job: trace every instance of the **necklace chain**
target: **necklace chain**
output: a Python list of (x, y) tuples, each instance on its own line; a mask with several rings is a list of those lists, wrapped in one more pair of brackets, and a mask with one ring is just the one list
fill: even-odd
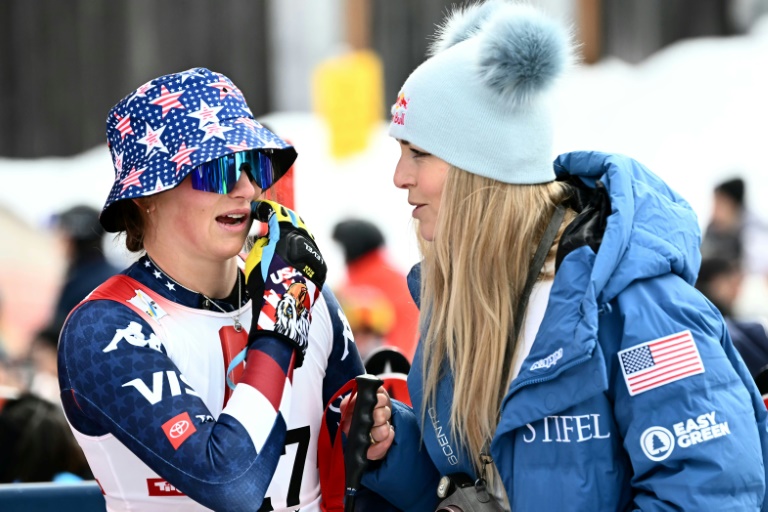
[[(238, 270), (237, 280), (238, 288), (238, 308), (234, 312), (233, 318), (235, 331), (240, 332), (242, 329), (242, 325), (239, 320), (240, 314), (240, 309), (242, 306), (241, 285), (241, 281)], [(211, 298), (201, 292), (199, 293), (210, 303), (217, 307), (221, 311), (226, 314), (229, 313), (225, 310)]]
[[(183, 285), (174, 279), (169, 275), (147, 254), (148, 259), (164, 276), (175, 284), (193, 293), (201, 295), (205, 298), (207, 302), (213, 305), (223, 313), (227, 314), (231, 313), (224, 309), (212, 299), (203, 293), (191, 289)], [(234, 312), (232, 318), (234, 322), (234, 327), (237, 332), (242, 331), (242, 325), (240, 321), (240, 311), (242, 307), (242, 282), (239, 273), (239, 268), (238, 271), (237, 277), (238, 295), (238, 305)]]

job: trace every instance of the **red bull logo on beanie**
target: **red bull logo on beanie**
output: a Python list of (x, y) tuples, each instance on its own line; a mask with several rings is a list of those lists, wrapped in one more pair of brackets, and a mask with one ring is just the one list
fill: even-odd
[(405, 124), (405, 116), (408, 105), (409, 99), (406, 98), (404, 93), (401, 90), (396, 101), (392, 108), (392, 122), (396, 124), (403, 125)]

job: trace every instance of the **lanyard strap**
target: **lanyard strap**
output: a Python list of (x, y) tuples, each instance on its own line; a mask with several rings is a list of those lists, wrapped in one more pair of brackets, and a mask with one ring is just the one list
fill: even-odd
[[(533, 287), (538, 277), (564, 217), (566, 208), (561, 204), (556, 207), (534, 255), (529, 272), (516, 309), (512, 334), (510, 335), (507, 348), (505, 352), (503, 369), (511, 372), (511, 363), (514, 351), (514, 347), (522, 327), (522, 322)], [(487, 464), (486, 460), (490, 459), (490, 442), (486, 441), (481, 454), (481, 460), (483, 467)], [(507, 391), (502, 387), (500, 391), (499, 404)]]
[[(513, 331), (510, 336), (505, 356), (503, 368), (509, 370), (514, 351), (514, 347), (522, 327), (523, 318), (525, 313), (532, 289), (538, 277), (564, 217), (566, 208), (562, 205), (558, 205), (555, 210), (544, 233), (533, 258), (526, 282), (521, 294), (516, 310), (514, 321)], [(507, 393), (502, 388), (503, 395)]]

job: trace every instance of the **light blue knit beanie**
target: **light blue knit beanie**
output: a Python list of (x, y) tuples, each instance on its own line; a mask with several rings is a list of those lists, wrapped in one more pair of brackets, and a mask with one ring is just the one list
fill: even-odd
[(389, 135), (407, 141), (455, 166), (472, 173), (508, 183), (521, 184), (546, 183), (555, 179), (552, 163), (553, 124), (551, 87), (572, 59), (569, 33), (557, 23), (529, 6), (502, 0), (490, 0), (455, 12), (448, 17), (436, 35), (431, 57), (418, 67), (405, 82), (393, 107)]

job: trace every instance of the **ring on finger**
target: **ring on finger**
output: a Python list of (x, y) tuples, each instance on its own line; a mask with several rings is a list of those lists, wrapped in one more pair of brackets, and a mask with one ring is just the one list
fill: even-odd
[(372, 435), (371, 431), (370, 433), (369, 431), (369, 437), (371, 445), (376, 445), (377, 443), (377, 442)]

